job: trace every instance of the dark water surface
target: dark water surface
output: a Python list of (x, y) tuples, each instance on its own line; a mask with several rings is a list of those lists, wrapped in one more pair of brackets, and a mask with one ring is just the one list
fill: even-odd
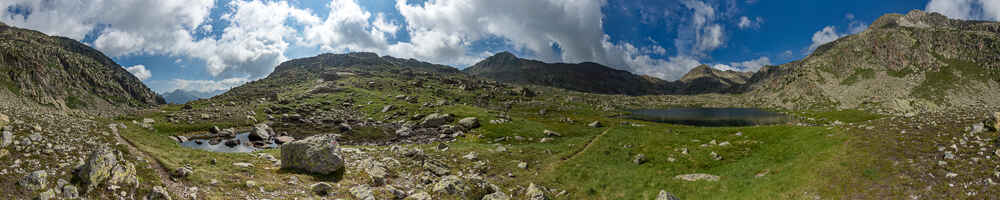
[(669, 109), (645, 109), (631, 110), (630, 118), (634, 119), (667, 123), (701, 126), (745, 126), (764, 125), (779, 124), (788, 122), (792, 119), (784, 114), (751, 108), (673, 108)]
[[(246, 153), (255, 151), (260, 149), (253, 146), (252, 145), (248, 138), (249, 132), (237, 134), (235, 138), (222, 139), (219, 143), (214, 145), (210, 144), (210, 140), (206, 139), (193, 139), (186, 142), (181, 143), (181, 146), (189, 148), (197, 149), (216, 152), (237, 153)], [(231, 140), (238, 140), (240, 143), (232, 147), (226, 145), (226, 142)], [(266, 145), (267, 148), (273, 148), (278, 146), (272, 142)]]

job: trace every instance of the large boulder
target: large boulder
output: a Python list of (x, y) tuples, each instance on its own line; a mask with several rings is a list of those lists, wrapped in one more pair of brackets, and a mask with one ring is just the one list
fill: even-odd
[(274, 130), (267, 125), (268, 124), (262, 123), (254, 126), (253, 130), (249, 133), (248, 138), (251, 141), (259, 141), (266, 140), (270, 139), (273, 134)]
[(995, 112), (985, 120), (984, 123), (987, 129), (993, 131), (1000, 131), (1000, 112)]
[(133, 185), (137, 185), (138, 181), (136, 175), (136, 170), (135, 166), (131, 163), (125, 162), (127, 163), (120, 163), (116, 165), (112, 169), (108, 183), (115, 185), (122, 184)]
[(324, 175), (331, 175), (339, 171), (344, 169), (344, 161), (341, 157), (339, 151), (336, 136), (329, 134), (308, 137), (304, 139), (287, 143), (281, 146), (281, 169), (301, 170), (306, 172)]
[(444, 197), (458, 197), (461, 199), (481, 199), (488, 194), (492, 192), (488, 186), (488, 184), (481, 179), (475, 178), (464, 179), (455, 175), (449, 175), (443, 177), (434, 184), (432, 190), (435, 196)]
[(681, 199), (668, 192), (664, 190), (661, 190), (658, 195), (656, 199), (657, 200), (679, 200)]
[(474, 129), (479, 127), (480, 126), (478, 118), (472, 117), (462, 118), (458, 123), (464, 128), (467, 129)]
[(111, 177), (112, 170), (116, 165), (118, 160), (116, 155), (109, 147), (102, 147), (90, 153), (84, 165), (80, 166), (76, 172), (76, 176), (83, 184), (92, 186), (97, 185), (107, 180)]
[(533, 200), (547, 200), (548, 198), (545, 194), (544, 189), (538, 186), (531, 182), (529, 186), (526, 190), (525, 195), (526, 199)]
[(421, 127), (438, 127), (442, 125), (450, 123), (454, 120), (454, 116), (450, 114), (433, 113), (424, 117), (419, 125)]

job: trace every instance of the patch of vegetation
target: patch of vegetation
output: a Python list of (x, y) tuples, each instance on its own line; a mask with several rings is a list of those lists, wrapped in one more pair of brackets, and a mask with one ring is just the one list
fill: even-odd
[(1, 82), (0, 80), (0, 85), (3, 85), (7, 90), (16, 95), (21, 95), (21, 89), (18, 85), (11, 81), (6, 80), (2, 80)]
[(887, 75), (898, 78), (903, 78), (911, 74), (915, 73), (915, 72), (912, 68), (908, 67), (905, 67), (905, 68), (898, 70), (888, 70), (886, 71)]
[(85, 108), (89, 106), (88, 103), (82, 100), (75, 96), (67, 96), (64, 101), (66, 102), (67, 107), (71, 108), (72, 109), (78, 109)]
[(844, 123), (855, 123), (867, 121), (882, 118), (885, 116), (881, 115), (859, 110), (847, 109), (849, 110), (822, 111), (820, 112), (805, 112), (801, 113), (802, 116), (816, 119), (820, 121), (830, 123), (836, 121), (840, 121)]
[(942, 101), (947, 91), (960, 87), (962, 83), (967, 83), (972, 80), (985, 82), (1000, 76), (1000, 72), (991, 71), (975, 63), (958, 59), (949, 59), (939, 55), (935, 54), (936, 59), (943, 61), (946, 65), (935, 71), (930, 71), (925, 74), (925, 80), (917, 87), (913, 91), (910, 95), (920, 98), (932, 100), (938, 102)]
[(840, 82), (840, 85), (852, 85), (863, 79), (871, 79), (875, 77), (875, 71), (872, 69), (865, 68), (863, 69), (858, 69), (852, 74)]

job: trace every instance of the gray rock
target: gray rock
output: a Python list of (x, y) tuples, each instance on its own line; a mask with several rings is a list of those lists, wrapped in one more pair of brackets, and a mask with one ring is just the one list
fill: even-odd
[(679, 200), (681, 199), (670, 193), (664, 190), (661, 190), (658, 195), (656, 199), (657, 200)]
[(386, 180), (388, 175), (388, 171), (385, 167), (379, 166), (372, 166), (364, 170), (368, 176), (370, 180), (371, 185), (376, 187), (379, 186), (386, 184)]
[(311, 188), (312, 192), (317, 195), (322, 196), (326, 196), (330, 194), (332, 194), (333, 186), (328, 183), (324, 182), (320, 182), (312, 185)]
[(295, 140), (293, 137), (289, 136), (280, 136), (275, 138), (275, 143), (279, 144), (283, 144), (291, 142)]
[(266, 140), (270, 139), (273, 134), (273, 129), (272, 129), (266, 124), (263, 123), (255, 125), (253, 129), (248, 136), (249, 141), (257, 141)]
[(675, 179), (679, 179), (687, 181), (698, 181), (703, 180), (707, 181), (712, 182), (718, 181), (720, 178), (719, 176), (708, 174), (698, 173), (694, 173), (696, 174), (687, 174), (679, 175), (675, 176)]
[(458, 124), (462, 126), (463, 128), (468, 129), (474, 129), (479, 127), (480, 125), (478, 118), (472, 117), (466, 117), (468, 118), (464, 118), (458, 121)]
[(108, 179), (108, 183), (113, 185), (124, 184), (136, 186), (138, 185), (138, 181), (136, 175), (136, 169), (133, 164), (128, 162), (118, 163), (113, 167), (111, 171), (110, 178)]
[(450, 173), (450, 171), (444, 164), (436, 162), (437, 161), (425, 161), (423, 165), (424, 168), (434, 174), (438, 176), (442, 176), (446, 175)]
[(63, 199), (74, 199), (79, 198), (79, 191), (77, 187), (71, 184), (67, 184), (62, 187), (62, 195)]
[(547, 200), (548, 198), (545, 194), (544, 189), (539, 186), (535, 185), (534, 183), (530, 183), (530, 184), (525, 193), (525, 198), (531, 200)]
[(461, 197), (464, 199), (481, 199), (489, 192), (485, 183), (480, 179), (475, 179), (475, 178), (466, 180), (454, 175), (449, 175), (442, 178), (435, 183), (431, 191), (437, 196), (456, 196)]
[(512, 198), (500, 191), (496, 191), (496, 192), (484, 196), (482, 200), (509, 200)]
[(648, 161), (644, 154), (638, 154), (633, 158), (633, 162), (636, 164), (642, 164)]
[(381, 111), (381, 113), (389, 112), (390, 111), (394, 109), (395, 107), (392, 105), (386, 105), (386, 107), (385, 105)]
[(233, 166), (243, 168), (250, 168), (254, 167), (254, 165), (250, 163), (241, 162), (237, 162), (232, 164)]
[(561, 137), (562, 135), (560, 133), (549, 130), (544, 130), (543, 132), (545, 136), (550, 137)]
[(154, 186), (152, 191), (146, 195), (145, 199), (148, 200), (171, 200), (171, 198), (169, 194), (166, 189), (166, 188), (159, 186)]
[(428, 127), (426, 128), (438, 127), (445, 124), (450, 123), (454, 120), (454, 117), (450, 114), (433, 113), (424, 117), (419, 125), (421, 127)]
[(38, 170), (33, 172), (32, 172), (18, 181), (18, 185), (29, 190), (35, 191), (45, 189), (47, 186), (47, 175), (46, 171), (42, 170)]
[(993, 114), (984, 121), (986, 128), (992, 131), (1000, 131), (1000, 112), (994, 112)]
[(4, 128), (4, 130), (2, 132), (2, 142), (0, 142), (0, 148), (6, 147), (7, 146), (13, 143), (14, 139), (15, 139), (13, 134), (10, 130), (9, 132), (9, 128)]
[(599, 122), (601, 121), (595, 121), (593, 122), (588, 124), (589, 127), (598, 128), (603, 127), (603, 125)]
[(94, 186), (108, 180), (111, 176), (112, 168), (114, 168), (117, 163), (117, 156), (109, 147), (100, 147), (89, 155), (84, 165), (79, 168), (76, 175), (82, 182), (85, 185)]
[(358, 200), (374, 200), (376, 199), (370, 187), (366, 186), (368, 185), (361, 184), (351, 188), (350, 193)]
[(415, 193), (414, 194), (407, 197), (403, 200), (432, 200), (432, 198), (430, 194), (426, 192), (421, 192), (423, 191)]
[(212, 126), (214, 127), (210, 128), (209, 132), (213, 134), (217, 134), (221, 132), (221, 129), (217, 126)]
[(281, 168), (285, 169), (302, 170), (311, 173), (330, 175), (344, 169), (344, 161), (340, 155), (338, 144), (334, 135), (330, 134), (324, 135), (317, 135), (285, 144), (281, 146)]
[(51, 189), (49, 189), (39, 194), (38, 200), (46, 200), (55, 199), (55, 190)]
[(170, 174), (175, 178), (184, 178), (191, 175), (193, 172), (194, 171), (187, 167), (181, 167), (176, 169)]

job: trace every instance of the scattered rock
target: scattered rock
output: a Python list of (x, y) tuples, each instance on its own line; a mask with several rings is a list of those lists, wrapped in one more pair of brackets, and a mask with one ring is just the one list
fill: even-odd
[(711, 152), (710, 155), (714, 160), (723, 160), (723, 157), (717, 153), (715, 152)]
[(599, 122), (601, 121), (595, 121), (588, 124), (589, 127), (598, 128), (603, 127), (603, 125)]
[(461, 157), (468, 160), (474, 160), (478, 159), (477, 154), (476, 152), (471, 152), (463, 156)]
[(176, 169), (170, 174), (175, 178), (184, 178), (191, 175), (193, 172), (194, 171), (187, 167), (181, 167)]
[(638, 154), (633, 158), (633, 162), (636, 164), (642, 164), (648, 161), (644, 154)]
[(519, 162), (517, 166), (519, 167), (517, 168), (526, 169), (528, 164), (527, 162), (520, 161), (522, 162)]
[(4, 130), (2, 132), (2, 142), (0, 142), (0, 148), (6, 147), (7, 146), (13, 143), (14, 139), (13, 133), (8, 129), (10, 128), (4, 128)]
[(212, 126), (214, 127), (210, 128), (209, 132), (213, 134), (217, 134), (221, 132), (221, 129), (217, 126)]
[(38, 170), (33, 172), (32, 172), (18, 181), (18, 185), (29, 190), (35, 191), (45, 189), (47, 184), (47, 175), (46, 171), (42, 170)]
[(314, 194), (321, 196), (326, 196), (332, 193), (333, 187), (331, 184), (324, 182), (320, 182), (312, 185), (311, 184), (311, 189)]
[(344, 168), (344, 161), (341, 157), (339, 151), (336, 136), (329, 134), (324, 135), (317, 135), (285, 144), (281, 146), (281, 169), (288, 169), (303, 170), (307, 172), (328, 175), (332, 174)]
[(246, 182), (245, 180), (245, 186), (249, 188), (253, 188), (257, 186), (257, 183), (255, 181), (251, 180), (247, 180)]
[(550, 142), (554, 140), (553, 138), (545, 137), (547, 138), (542, 138), (538, 141), (541, 143), (545, 143)]
[(46, 200), (55, 199), (55, 192), (53, 189), (49, 189), (39, 194), (38, 200)]
[(677, 197), (671, 193), (664, 190), (661, 190), (658, 195), (656, 199), (657, 200), (679, 200), (681, 199)]
[(482, 200), (509, 200), (512, 198), (500, 191), (496, 191), (496, 192), (484, 196)]
[(688, 174), (678, 175), (673, 178), (678, 179), (679, 179), (687, 181), (697, 181), (704, 180), (712, 182), (718, 181), (721, 177), (709, 174), (697, 173), (695, 174)]
[(79, 192), (77, 187), (71, 184), (67, 184), (62, 187), (61, 195), (63, 199), (74, 199), (79, 198)]
[(267, 124), (263, 123), (255, 125), (253, 129), (248, 136), (249, 141), (261, 141), (270, 139), (273, 134), (274, 131)]
[(376, 199), (370, 187), (366, 186), (368, 185), (361, 184), (351, 188), (350, 193), (358, 200), (374, 200)]
[(169, 194), (166, 189), (166, 188), (159, 186), (154, 186), (152, 191), (146, 195), (145, 199), (148, 200), (171, 200), (171, 198)]
[(394, 105), (386, 105), (386, 107), (385, 105), (381, 111), (379, 112), (384, 113), (385, 113), (390, 111), (394, 109), (395, 108)]
[(242, 162), (239, 162), (231, 164), (236, 167), (246, 168), (250, 168), (254, 166), (253, 164), (249, 163)]
[(434, 113), (424, 117), (419, 125), (421, 127), (425, 127), (429, 128), (434, 127), (438, 127), (445, 124), (450, 123), (454, 120), (454, 117), (450, 114), (446, 114)]
[(480, 126), (478, 118), (472, 117), (466, 117), (468, 118), (464, 118), (458, 121), (459, 125), (460, 125), (466, 129), (474, 129), (479, 127)]
[(405, 198), (404, 200), (432, 200), (432, 198), (430, 194), (426, 192), (421, 191), (413, 194)]
[(76, 175), (83, 184), (92, 186), (100, 183), (110, 178), (112, 169), (117, 162), (117, 157), (109, 147), (102, 147), (90, 153), (84, 165), (79, 168)]
[(545, 136), (550, 137), (561, 137), (562, 135), (560, 133), (549, 130), (544, 130), (543, 132)]
[(531, 200), (546, 200), (548, 199), (546, 195), (545, 194), (544, 189), (538, 186), (531, 182), (525, 193), (525, 198)]

